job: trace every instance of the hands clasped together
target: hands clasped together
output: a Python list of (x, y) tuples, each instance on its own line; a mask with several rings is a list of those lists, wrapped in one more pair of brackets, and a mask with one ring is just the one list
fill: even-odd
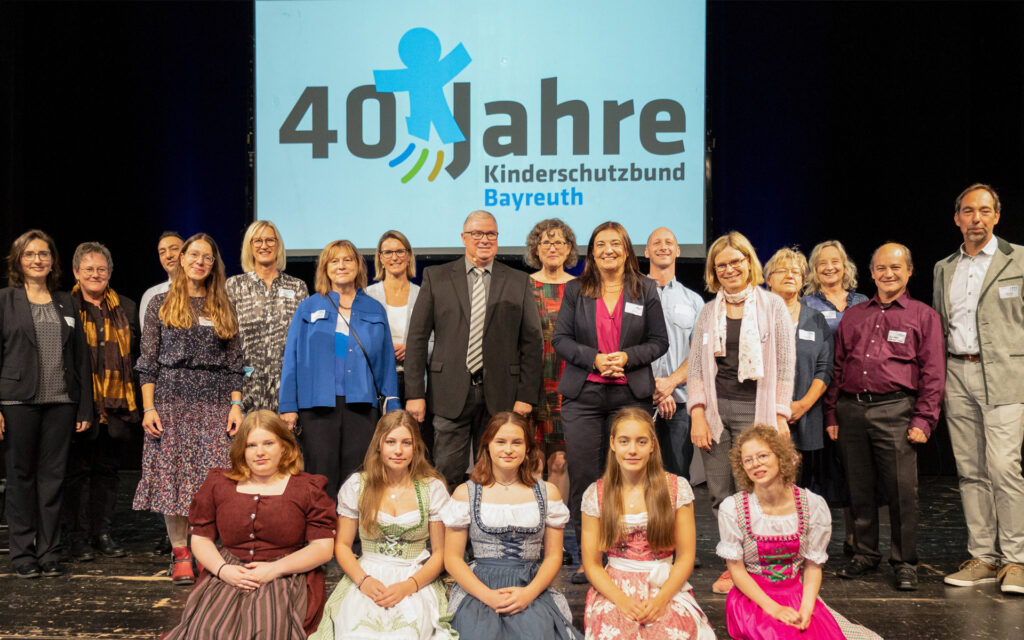
[(217, 573), (219, 579), (236, 588), (247, 591), (254, 590), (284, 575), (277, 567), (275, 562), (251, 562), (244, 565), (237, 565), (228, 563), (222, 566)]
[(624, 595), (615, 604), (622, 613), (627, 618), (642, 625), (651, 624), (655, 622), (665, 615), (668, 608), (668, 600), (658, 596), (645, 600), (641, 600)]
[(601, 376), (608, 378), (619, 378), (623, 377), (628, 357), (625, 352), (619, 351), (607, 354), (601, 353), (597, 354), (594, 361), (594, 367)]
[(409, 578), (403, 581), (387, 586), (377, 579), (371, 576), (367, 576), (359, 587), (359, 591), (374, 601), (376, 605), (387, 608), (394, 607), (407, 597), (418, 591), (414, 578)]
[(492, 608), (496, 613), (506, 615), (511, 615), (519, 613), (525, 610), (534, 599), (524, 587), (506, 587), (498, 589), (491, 590), (489, 596), (484, 600), (484, 604)]

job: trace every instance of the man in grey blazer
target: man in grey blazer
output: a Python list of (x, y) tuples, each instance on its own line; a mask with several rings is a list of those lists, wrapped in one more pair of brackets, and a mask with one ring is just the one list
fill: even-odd
[[(421, 289), (411, 316), (406, 353), (406, 409), (418, 420), (423, 421), (429, 396), (434, 416), (435, 434), (433, 460), (451, 489), (461, 483), (469, 461), (469, 447), (476, 444), (490, 415), (511, 410), (527, 417), (538, 400), (541, 386), (542, 338), (540, 320), (527, 275), (495, 261), (498, 244), (497, 225), (492, 213), (474, 210), (466, 219), (461, 233), (466, 255), (450, 263), (425, 269)], [(432, 331), (435, 341), (428, 368), (427, 347)]]
[(1001, 215), (999, 197), (989, 185), (973, 183), (955, 199), (954, 220), (965, 240), (959, 250), (934, 265), (933, 305), (940, 315), (947, 345), (946, 417), (957, 465), (971, 558), (944, 579), (947, 584), (961, 587), (1000, 581), (1003, 593), (1024, 594), (1024, 478), (1021, 474), (1021, 448), (1024, 437), (1024, 248), (994, 236), (993, 230)]

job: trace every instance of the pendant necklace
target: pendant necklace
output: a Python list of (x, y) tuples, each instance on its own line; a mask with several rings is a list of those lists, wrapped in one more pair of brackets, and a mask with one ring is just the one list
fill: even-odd
[(514, 480), (512, 481), (507, 483), (499, 481), (495, 478), (494, 482), (499, 485), (502, 485), (507, 492), (510, 488), (510, 487), (516, 484), (517, 484), (518, 480)]

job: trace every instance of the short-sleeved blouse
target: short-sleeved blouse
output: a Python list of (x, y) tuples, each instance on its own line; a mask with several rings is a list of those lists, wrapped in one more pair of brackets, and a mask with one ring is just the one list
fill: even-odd
[[(360, 494), (361, 473), (353, 473), (342, 485), (338, 494), (337, 512), (339, 516), (359, 520), (359, 512), (358, 503)], [(428, 521), (435, 522), (442, 520), (442, 511), (450, 499), (443, 482), (435, 478), (430, 478), (423, 482), (428, 486), (429, 497)], [(415, 525), (419, 520), (419, 509), (414, 509), (401, 514), (393, 515), (378, 511), (377, 520), (384, 524), (405, 525)]]
[[(526, 528), (537, 527), (540, 519), (540, 509), (537, 501), (515, 504), (504, 504), (480, 502), (480, 518), (483, 525), (492, 528), (511, 526)], [(452, 499), (442, 512), (442, 517), (446, 527), (457, 529), (469, 528), (470, 522), (470, 503)], [(547, 499), (545, 526), (560, 529), (564, 528), (570, 517), (569, 511), (563, 500), (553, 500)]]
[(312, 540), (335, 537), (334, 501), (324, 492), (326, 477), (302, 472), (290, 477), (282, 495), (263, 495), (242, 493), (237, 490), (237, 482), (224, 476), (228, 469), (212, 469), (191, 503), (190, 512), (190, 533), (214, 540), (220, 539), (224, 548), (244, 562), (255, 561), (271, 561), (296, 551)]
[[(592, 517), (600, 518), (600, 508), (597, 493), (597, 482), (590, 485), (585, 491), (582, 500), (582, 512)], [(694, 501), (694, 495), (691, 487), (687, 480), (680, 476), (675, 476), (677, 488), (675, 503), (675, 510)], [(648, 518), (647, 511), (636, 514), (627, 514), (623, 516), (626, 526), (630, 528), (646, 526)]]
[[(806, 494), (809, 512), (809, 520), (806, 525), (805, 543), (800, 546), (806, 553), (805, 558), (817, 564), (824, 564), (828, 558), (827, 549), (831, 536), (831, 514), (826, 502), (822, 497), (808, 491)], [(740, 528), (737, 518), (737, 505), (735, 496), (729, 496), (719, 506), (719, 517), (720, 541), (716, 548), (717, 555), (727, 560), (744, 560), (744, 533)], [(792, 514), (778, 515), (768, 515), (763, 513), (756, 495), (752, 493), (749, 495), (751, 531), (757, 536), (773, 537), (794, 535), (798, 529), (798, 516), (795, 510)]]

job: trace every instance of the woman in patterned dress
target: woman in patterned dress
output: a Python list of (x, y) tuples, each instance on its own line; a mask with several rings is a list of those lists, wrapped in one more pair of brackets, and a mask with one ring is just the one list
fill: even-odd
[[(603, 477), (588, 487), (583, 498), (583, 564), (592, 587), (587, 594), (585, 614), (586, 639), (631, 638), (642, 640), (709, 640), (716, 637), (707, 618), (694, 599), (688, 579), (693, 570), (696, 547), (692, 489), (684, 478), (665, 472), (652, 416), (640, 408), (626, 408), (618, 412), (612, 420), (609, 452)], [(608, 566), (601, 565), (602, 553), (607, 554)]]
[[(582, 635), (572, 626), (572, 616), (565, 597), (549, 587), (561, 565), (562, 531), (570, 516), (556, 486), (534, 477), (533, 472), (539, 462), (539, 451), (533, 432), (526, 418), (507, 411), (493, 415), (482, 436), (476, 464), (468, 482), (457, 487), (443, 515), (446, 527), (445, 566), (457, 583), (451, 593), (450, 608), (454, 615), (452, 626), (467, 640), (581, 639)], [(470, 566), (464, 559), (467, 541), (472, 543), (475, 560)]]
[(163, 640), (304, 640), (319, 622), (325, 598), (323, 564), (330, 560), (334, 536), (333, 501), (324, 493), (325, 477), (302, 472), (302, 457), (296, 439), (279, 416), (265, 409), (246, 415), (230, 450), (230, 468), (211, 470), (190, 506), (191, 549), (204, 568), (186, 603), (180, 624), (164, 636)]
[(242, 389), (243, 410), (247, 413), (260, 409), (278, 412), (279, 387), (286, 337), (290, 322), (299, 303), (309, 295), (305, 282), (282, 272), (286, 264), (285, 246), (273, 221), (259, 220), (250, 224), (244, 236), (241, 252), (241, 262), (244, 273), (228, 278), (226, 285), (227, 294), (234, 307), (238, 323), (245, 373)]
[[(395, 410), (378, 421), (361, 473), (352, 474), (340, 489), (338, 497), (338, 533), (334, 554), (345, 574), (328, 601), (325, 615), (312, 640), (453, 640), (459, 636), (451, 629), (444, 584), (439, 576), (443, 568), (444, 528), (440, 514), (449, 499), (442, 477), (425, 459), (425, 449), (416, 420), (404, 410)], [(357, 531), (364, 552), (357, 560), (352, 548)]]
[(864, 627), (854, 624), (824, 604), (818, 596), (831, 528), (830, 512), (823, 498), (794, 485), (800, 458), (792, 442), (771, 426), (759, 424), (747, 428), (738, 436), (730, 452), (731, 467), (739, 492), (723, 501), (719, 511), (720, 540), (716, 551), (726, 562), (735, 584), (727, 596), (726, 612), (729, 635), (739, 640), (803, 638), (816, 639), (872, 639), (880, 637)]
[(224, 266), (216, 244), (210, 236), (200, 233), (187, 239), (180, 254), (181, 268), (175, 271), (169, 292), (152, 297), (147, 310), (140, 357), (136, 364), (142, 391), (144, 442), (141, 477), (132, 508), (163, 514), (174, 557), (172, 577), (175, 584), (194, 583), (191, 553), (187, 545), (188, 506), (211, 469), (229, 466), (230, 438), (242, 422), (242, 361), (237, 322), (225, 289)]

